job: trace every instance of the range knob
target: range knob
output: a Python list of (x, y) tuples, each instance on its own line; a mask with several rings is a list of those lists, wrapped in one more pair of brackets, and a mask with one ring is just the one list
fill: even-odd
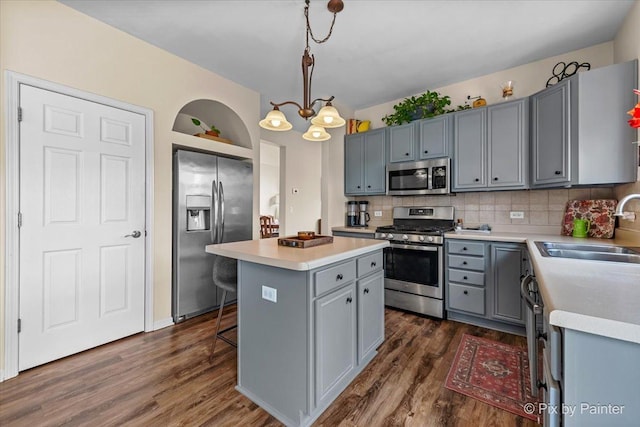
[(380, 238), (384, 239), (385, 237), (386, 239), (386, 233), (381, 233)]
[(393, 234), (389, 233), (387, 236), (387, 239), (391, 240), (394, 237)]
[(429, 242), (433, 242), (434, 240), (433, 236), (428, 236), (428, 240)]
[(418, 238), (420, 242), (423, 242), (425, 240), (424, 236), (419, 236), (419, 238)]
[(407, 236), (406, 234), (402, 236), (403, 240), (408, 240), (409, 239), (408, 234)]

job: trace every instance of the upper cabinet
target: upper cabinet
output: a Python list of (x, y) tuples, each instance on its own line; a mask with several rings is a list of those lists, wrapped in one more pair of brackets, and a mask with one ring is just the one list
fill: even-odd
[(345, 136), (344, 149), (345, 184), (344, 195), (366, 195), (385, 194), (386, 190), (385, 170), (386, 162), (385, 152), (386, 146), (386, 128), (381, 128), (362, 133), (358, 133)]
[(449, 148), (452, 137), (451, 115), (449, 114), (412, 122), (398, 126), (389, 127), (389, 162), (391, 163), (424, 160), (434, 158), (449, 156)]
[(490, 106), (459, 112), (452, 115), (454, 120), (453, 191), (483, 191), (495, 189), (527, 189), (528, 163), (528, 99), (526, 98)]
[(638, 102), (632, 90), (638, 85), (637, 59), (626, 63), (617, 64), (580, 73), (551, 87), (531, 96), (531, 128), (532, 184), (534, 188), (580, 185), (611, 184), (636, 181), (637, 172), (637, 148), (633, 143), (636, 139), (634, 129), (627, 125), (625, 112)]

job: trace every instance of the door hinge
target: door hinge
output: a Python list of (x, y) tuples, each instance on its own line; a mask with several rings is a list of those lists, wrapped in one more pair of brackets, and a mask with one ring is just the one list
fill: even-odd
[(18, 224), (18, 228), (21, 228), (22, 226), (22, 216), (21, 212), (18, 212), (18, 220), (17, 218)]
[(19, 318), (17, 322), (18, 329), (18, 333), (22, 332), (21, 331), (21, 319)]
[(18, 107), (18, 122), (21, 122), (22, 121), (23, 113), (22, 108), (20, 107)]

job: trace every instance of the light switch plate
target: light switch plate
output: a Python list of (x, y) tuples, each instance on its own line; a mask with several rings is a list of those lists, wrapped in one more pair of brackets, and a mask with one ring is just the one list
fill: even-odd
[(524, 219), (524, 212), (522, 211), (511, 211), (510, 214), (510, 218), (513, 219)]
[(269, 301), (276, 303), (277, 301), (277, 289), (262, 285), (262, 298)]

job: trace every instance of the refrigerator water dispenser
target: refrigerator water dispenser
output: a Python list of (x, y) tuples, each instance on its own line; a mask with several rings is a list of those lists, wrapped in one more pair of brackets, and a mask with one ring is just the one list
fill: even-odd
[(210, 209), (211, 197), (207, 196), (187, 195), (186, 198), (187, 220), (187, 231), (203, 231), (210, 230)]

